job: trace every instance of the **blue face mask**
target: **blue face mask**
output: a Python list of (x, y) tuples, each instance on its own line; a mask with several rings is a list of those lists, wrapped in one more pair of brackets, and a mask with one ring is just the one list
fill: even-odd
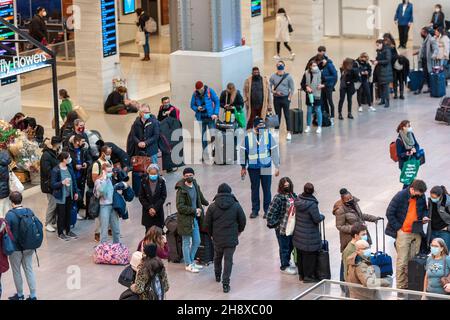
[(277, 70), (282, 71), (286, 70), (285, 69), (285, 66), (283, 65), (278, 65), (277, 68)]
[(158, 179), (158, 175), (149, 175), (150, 180), (152, 181), (156, 181)]
[(107, 173), (107, 178), (111, 179), (113, 175), (113, 173)]
[(434, 256), (436, 256), (440, 254), (441, 253), (441, 249), (438, 247), (436, 247), (432, 246), (431, 249), (431, 254)]
[(361, 240), (363, 240), (367, 242), (368, 240), (368, 236), (366, 235), (362, 236), (361, 235)]
[(371, 250), (370, 248), (365, 250), (364, 249), (363, 255), (366, 259), (367, 258), (371, 256)]
[(439, 203), (440, 199), (441, 198), (431, 198), (431, 201), (434, 203)]
[(143, 115), (145, 116), (144, 117), (143, 116), (144, 120), (149, 120), (151, 118), (151, 114), (148, 113)]

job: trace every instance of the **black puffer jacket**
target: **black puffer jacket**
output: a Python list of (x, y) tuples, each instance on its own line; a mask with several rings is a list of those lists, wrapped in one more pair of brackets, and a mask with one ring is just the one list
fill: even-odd
[(0, 199), (3, 199), (9, 197), (10, 190), (9, 189), (9, 169), (8, 167), (11, 162), (11, 159), (8, 152), (6, 151), (0, 151)]
[(59, 163), (56, 152), (49, 145), (49, 143), (47, 143), (44, 148), (40, 161), (40, 169), (41, 185), (41, 189), (42, 193), (48, 194), (52, 194), (51, 183), (51, 173), (52, 169), (58, 165)]
[(206, 223), (208, 232), (213, 239), (214, 245), (223, 248), (235, 247), (239, 244), (238, 237), (240, 233), (244, 231), (246, 223), (246, 219), (244, 211), (238, 201), (232, 193), (220, 193), (216, 195), (213, 202), (209, 207), (206, 214)]
[(393, 68), (392, 51), (390, 47), (384, 46), (382, 50), (381, 51), (377, 51), (377, 56), (376, 60), (378, 61), (378, 71), (377, 69), (378, 75), (377, 80), (379, 84), (388, 84), (392, 82), (393, 82), (394, 78), (393, 77)]
[(313, 196), (302, 195), (295, 200), (294, 204), (296, 208), (296, 222), (293, 237), (293, 243), (296, 248), (302, 251), (311, 252), (316, 252), (321, 250), (322, 244), (319, 225), (325, 218), (319, 211), (317, 199)]

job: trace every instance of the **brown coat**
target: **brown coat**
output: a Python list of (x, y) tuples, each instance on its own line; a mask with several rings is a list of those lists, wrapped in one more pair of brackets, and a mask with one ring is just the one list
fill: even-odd
[[(360, 199), (354, 198), (355, 202), (355, 208), (351, 207), (345, 205), (342, 200), (336, 202), (333, 209), (333, 213), (336, 218), (336, 227), (339, 231), (340, 235), (341, 252), (343, 252), (348, 244), (351, 240), (351, 230), (352, 226), (356, 223), (360, 223), (364, 224), (365, 221), (376, 222), (378, 218), (374, 216), (366, 214), (363, 214), (358, 204), (359, 200)], [(371, 239), (369, 234), (369, 244), (371, 244)]]
[(356, 262), (357, 254), (356, 252), (349, 256), (347, 261), (348, 265), (348, 273), (346, 279), (346, 281), (350, 283), (362, 285), (366, 288), (355, 288), (349, 287), (350, 294), (350, 298), (361, 300), (377, 300), (381, 299), (378, 290), (365, 289), (368, 288), (385, 287), (390, 287), (391, 283), (388, 279), (378, 278), (374, 268), (368, 260), (362, 258), (357, 264)]
[[(263, 76), (263, 88), (264, 94), (263, 105), (261, 113), (261, 119), (265, 119), (268, 112), (268, 108), (269, 110), (271, 105), (270, 99), (271, 95), (268, 78), (265, 76)], [(243, 90), (244, 98), (244, 102), (246, 106), (247, 118), (248, 122), (251, 114), (251, 96), (252, 80), (252, 76), (250, 76), (250, 77), (246, 79), (244, 86), (244, 92)]]

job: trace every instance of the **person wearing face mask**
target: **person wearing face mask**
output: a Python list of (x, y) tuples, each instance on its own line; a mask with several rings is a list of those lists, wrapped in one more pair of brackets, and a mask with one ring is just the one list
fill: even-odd
[(361, 79), (361, 86), (357, 92), (357, 99), (359, 107), (358, 111), (363, 112), (363, 102), (364, 100), (369, 107), (369, 111), (375, 112), (376, 110), (372, 105), (373, 98), (372, 97), (371, 82), (370, 80), (372, 76), (372, 68), (369, 62), (369, 55), (365, 52), (360, 55), (360, 56), (356, 61), (355, 59), (357, 65), (359, 66), (359, 70)]
[(305, 134), (311, 132), (311, 126), (312, 122), (313, 110), (314, 109), (318, 119), (318, 127), (316, 133), (319, 134), (322, 132), (322, 106), (321, 108), (322, 89), (326, 87), (323, 83), (322, 74), (319, 68), (317, 59), (309, 64), (308, 69), (305, 73), (301, 82), (301, 88), (305, 91), (306, 95), (307, 107), (307, 126), (305, 130)]
[(69, 134), (68, 134), (66, 139), (63, 143), (63, 147), (67, 149), (71, 143), (72, 145), (73, 143), (74, 138), (76, 135), (80, 135), (84, 138), (85, 142), (85, 143), (83, 147), (91, 154), (90, 152), (90, 148), (89, 139), (86, 132), (86, 126), (85, 121), (84, 121), (80, 119), (76, 119), (74, 122), (73, 131)]
[(55, 232), (57, 211), (56, 213), (56, 204), (55, 199), (52, 194), (51, 181), (51, 171), (59, 164), (58, 155), (61, 150), (61, 139), (55, 136), (48, 140), (48, 139), (44, 141), (44, 147), (40, 162), (41, 191), (43, 193), (47, 195), (48, 204), (46, 214), (45, 224), (47, 232)]
[(429, 26), (433, 28), (433, 29), (440, 28), (446, 29), (445, 28), (445, 15), (442, 10), (442, 5), (438, 4), (436, 4), (435, 7)]
[(276, 47), (277, 53), (274, 57), (274, 59), (280, 59), (281, 42), (283, 42), (285, 47), (289, 51), (291, 60), (295, 59), (295, 55), (289, 45), (290, 37), (290, 30), (289, 26), (291, 25), (291, 21), (284, 8), (279, 8), (277, 12), (276, 19), (275, 38), (277, 43)]
[(436, 186), (431, 189), (430, 193), (431, 207), (431, 221), (432, 239), (437, 238), (441, 238), (444, 240), (448, 247), (450, 247), (450, 196), (444, 186)]
[(167, 117), (171, 117), (175, 119), (180, 120), (180, 110), (176, 107), (172, 105), (169, 97), (163, 97), (161, 100), (162, 105), (160, 107), (158, 114), (158, 121), (161, 122), (167, 118)]
[(396, 277), (397, 289), (408, 289), (408, 262), (419, 253), (421, 245), (421, 234), (413, 233), (413, 226), (419, 224), (427, 224), (429, 221), (429, 214), (427, 206), (426, 199), (424, 195), (427, 189), (426, 183), (421, 180), (414, 180), (410, 187), (397, 193), (391, 201), (386, 211), (386, 215), (388, 222), (386, 227), (385, 234), (396, 239), (396, 249), (397, 253), (396, 264)]
[(177, 223), (177, 233), (182, 236), (182, 247), (183, 257), (185, 264), (185, 270), (192, 273), (197, 273), (204, 267), (196, 263), (195, 258), (201, 241), (200, 238), (200, 226), (203, 226), (205, 214), (204, 211), (203, 206), (207, 206), (210, 204), (203, 195), (198, 184), (194, 178), (195, 174), (194, 170), (188, 166), (183, 172), (183, 179), (178, 182), (175, 187), (176, 193)]
[(138, 102), (126, 99), (128, 91), (126, 87), (120, 86), (109, 95), (108, 95), (107, 99), (104, 105), (104, 110), (106, 114), (114, 114), (125, 115), (129, 113), (137, 113), (139, 104)]
[(413, 53), (416, 57), (418, 55), (419, 68), (423, 69), (423, 80), (419, 88), (414, 94), (417, 95), (421, 94), (424, 84), (427, 84), (428, 89), (422, 93), (426, 94), (430, 93), (430, 74), (432, 70), (433, 63), (437, 58), (439, 54), (439, 45), (437, 41), (433, 35), (434, 31), (428, 27), (424, 27), (421, 31), (421, 36), (423, 41), (419, 50)]
[[(343, 188), (340, 192), (341, 199), (334, 204), (333, 213), (336, 219), (336, 228), (338, 229), (340, 238), (340, 252), (342, 253), (352, 239), (351, 235), (352, 225), (359, 224), (365, 225), (365, 222), (371, 222), (375, 223), (383, 218), (363, 213), (359, 205), (360, 200), (352, 195), (347, 189)], [(343, 265), (345, 261), (341, 261), (341, 271), (340, 278), (343, 282), (345, 273)], [(367, 233), (368, 237), (367, 241), (371, 244), (372, 242), (369, 234)]]
[(414, 9), (413, 8), (413, 4), (408, 0), (403, 0), (398, 6), (396, 12), (394, 20), (398, 27), (399, 34), (400, 38), (400, 43), (399, 48), (406, 49), (409, 36), (409, 32), (410, 28), (414, 21), (413, 14)]
[(235, 111), (241, 111), (244, 105), (244, 101), (242, 96), (239, 90), (237, 90), (234, 84), (235, 83), (228, 83), (227, 85), (227, 89), (222, 92), (220, 98), (220, 104), (221, 108), (223, 108), (225, 113), (229, 111), (233, 114), (235, 114)]
[[(426, 272), (424, 282), (424, 292), (439, 294), (447, 294), (450, 290), (449, 276), (450, 274), (450, 260), (448, 247), (444, 240), (440, 238), (435, 238), (431, 244), (431, 255), (428, 257), (426, 265)], [(443, 283), (441, 279), (446, 279), (445, 284)]]
[(439, 48), (439, 52), (438, 59), (440, 63), (440, 65), (444, 67), (447, 66), (450, 54), (450, 40), (445, 29), (440, 28), (436, 28), (435, 31), (435, 37), (438, 42)]
[(109, 163), (102, 164), (102, 175), (95, 181), (94, 196), (98, 198), (100, 203), (100, 211), (99, 215), (100, 225), (100, 242), (105, 244), (108, 240), (108, 232), (110, 227), (112, 231), (113, 243), (120, 243), (120, 223), (119, 216), (113, 208), (113, 199), (114, 187), (112, 182), (113, 172), (113, 166)]
[(72, 168), (72, 158), (68, 152), (61, 152), (58, 156), (59, 164), (51, 171), (51, 187), (56, 204), (57, 218), (57, 225), (58, 237), (60, 240), (67, 241), (73, 239), (78, 239), (77, 235), (72, 232), (70, 227), (71, 221), (71, 216), (72, 204), (74, 201), (78, 201), (78, 190), (76, 182), (76, 178)]
[(381, 101), (379, 105), (384, 105), (385, 109), (390, 107), (390, 89), (389, 85), (394, 81), (393, 70), (393, 58), (392, 54), (396, 47), (391, 47), (391, 41), (387, 40), (380, 39), (376, 41), (377, 55), (376, 60), (372, 61), (372, 63), (377, 70), (377, 82), (380, 94)]
[(99, 150), (99, 154), (101, 157), (102, 149), (105, 146), (111, 149), (111, 152), (108, 154), (106, 154), (106, 160), (110, 161), (115, 167), (119, 167), (125, 172), (129, 172), (131, 166), (130, 162), (130, 158), (126, 152), (126, 151), (121, 148), (114, 143), (112, 142), (104, 142), (103, 140), (99, 140), (95, 143)]
[(139, 200), (142, 206), (142, 218), (141, 223), (146, 229), (146, 234), (152, 226), (157, 226), (160, 228), (164, 228), (164, 206), (167, 196), (167, 190), (165, 180), (160, 176), (159, 167), (155, 164), (151, 164), (147, 170), (147, 175), (144, 175), (141, 181), (141, 191), (139, 195)]
[(279, 176), (280, 159), (279, 154), (279, 147), (269, 130), (265, 128), (265, 124), (262, 118), (255, 118), (253, 131), (248, 132), (241, 147), (241, 176), (243, 180), (248, 172), (251, 183), (252, 212), (250, 216), (253, 219), (259, 217), (260, 205), (260, 186), (262, 186), (263, 192), (263, 205), (264, 215), (267, 215), (271, 199), (272, 169), (272, 161), (275, 167), (275, 177)]
[(371, 251), (369, 243), (363, 240), (360, 240), (355, 243), (356, 248), (356, 252), (349, 256), (347, 260), (348, 266), (347, 282), (361, 285), (366, 288), (349, 288), (350, 294), (350, 298), (360, 300), (380, 300), (381, 296), (377, 290), (372, 288), (381, 287), (390, 287), (392, 284), (388, 278), (380, 278), (379, 274), (377, 274), (375, 269), (370, 262)]
[(297, 271), (295, 267), (291, 266), (290, 259), (291, 261), (291, 254), (294, 250), (292, 239), (292, 235), (286, 235), (286, 230), (289, 214), (294, 208), (294, 200), (298, 197), (294, 192), (294, 187), (290, 177), (285, 177), (280, 180), (277, 193), (272, 200), (267, 215), (267, 226), (275, 231), (279, 247), (280, 263), (280, 271), (285, 274), (292, 275), (296, 275)]
[(356, 241), (363, 240), (369, 243), (369, 237), (366, 225), (360, 223), (356, 223), (352, 225), (350, 234), (351, 236), (351, 241), (347, 244), (346, 248), (342, 251), (343, 273), (343, 280), (341, 277), (340, 281), (347, 281), (348, 267), (348, 257), (356, 252)]
[(46, 15), (47, 17), (47, 12), (45, 8), (42, 7), (38, 7), (36, 11), (36, 15), (33, 17), (29, 26), (29, 32), (30, 36), (34, 38), (36, 40), (44, 45), (48, 45), (48, 35), (47, 26), (45, 20)]
[(246, 107), (247, 121), (247, 130), (251, 130), (253, 127), (253, 120), (257, 117), (264, 119), (266, 118), (268, 112), (272, 112), (271, 103), (271, 96), (269, 86), (269, 81), (266, 76), (262, 76), (258, 67), (254, 67), (252, 70), (252, 75), (245, 80), (243, 94), (244, 92), (244, 102)]

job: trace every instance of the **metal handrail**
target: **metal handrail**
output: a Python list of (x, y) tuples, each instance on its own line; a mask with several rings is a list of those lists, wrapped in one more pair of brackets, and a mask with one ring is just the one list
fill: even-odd
[[(369, 288), (358, 284), (338, 281), (334, 280), (323, 280), (321, 281), (294, 298), (291, 300), (298, 300), (309, 294), (311, 294), (313, 291), (326, 284), (333, 284), (348, 287), (361, 289), (372, 290), (376, 290), (380, 292), (393, 292), (402, 293), (406, 295), (424, 296), (426, 297), (443, 299), (444, 300), (450, 300), (450, 295), (437, 294), (417, 291), (411, 290), (401, 289), (386, 287), (377, 287)], [(322, 296), (328, 296), (327, 294)], [(340, 298), (339, 296), (334, 298)]]

